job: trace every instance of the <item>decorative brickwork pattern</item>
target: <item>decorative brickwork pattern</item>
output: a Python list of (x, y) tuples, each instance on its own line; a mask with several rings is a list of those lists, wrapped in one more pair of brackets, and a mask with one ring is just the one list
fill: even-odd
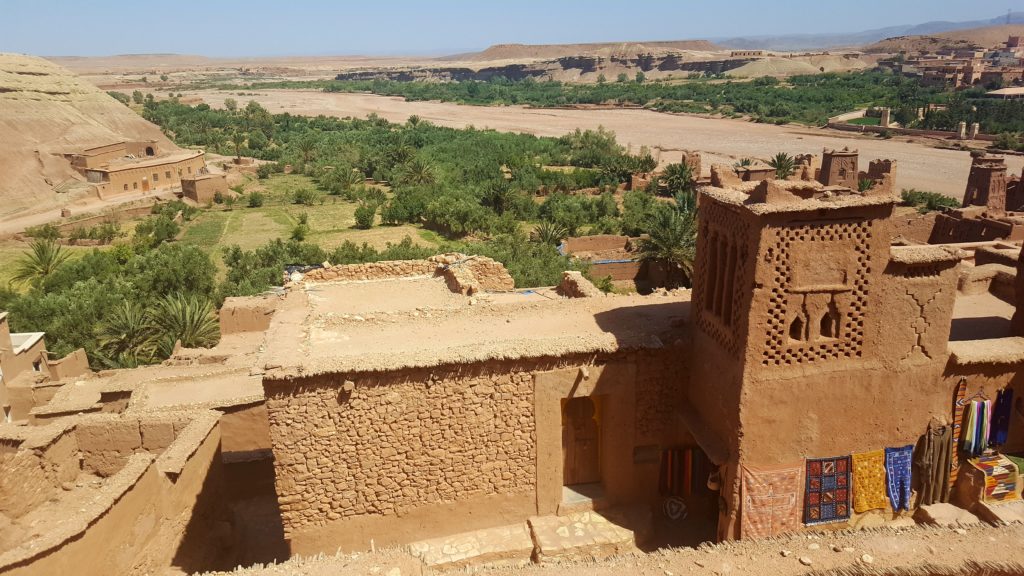
[(738, 329), (746, 313), (744, 279), (749, 278), (752, 263), (748, 253), (749, 225), (739, 214), (717, 203), (709, 203), (701, 209), (698, 258), (695, 275), (699, 287), (694, 291), (694, 308), (697, 312), (697, 325), (706, 333), (732, 354), (739, 355), (741, 342)]
[[(863, 351), (865, 318), (868, 306), (868, 277), (871, 271), (871, 222), (812, 223), (794, 227), (771, 228), (767, 234), (767, 259), (771, 264), (772, 276), (766, 286), (770, 290), (768, 332), (766, 336), (762, 362), (764, 366), (789, 365), (843, 358), (861, 357)], [(851, 240), (857, 257), (852, 277), (849, 309), (840, 318), (836, 337), (819, 341), (792, 341), (787, 334), (787, 302), (793, 278), (793, 266), (790, 261), (791, 247), (798, 243), (834, 242)]]

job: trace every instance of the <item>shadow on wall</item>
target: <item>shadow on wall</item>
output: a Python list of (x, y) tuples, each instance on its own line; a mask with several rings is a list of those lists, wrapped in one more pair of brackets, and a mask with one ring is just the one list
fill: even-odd
[(171, 563), (186, 573), (232, 569), (237, 566), (249, 566), (259, 563), (281, 562), (289, 557), (289, 549), (284, 537), (283, 526), (274, 485), (274, 471), (272, 458), (220, 465), (212, 468), (198, 497), (181, 543)]
[(1011, 336), (1011, 320), (1000, 316), (954, 318), (951, 323), (950, 341), (984, 340), (1002, 338)]
[[(670, 302), (618, 308), (595, 314), (595, 321), (602, 330), (615, 336), (619, 346), (635, 347), (639, 344), (638, 337), (658, 336), (666, 346), (673, 342), (667, 338), (674, 334), (678, 337), (682, 335), (678, 327), (683, 322), (689, 322), (691, 303), (687, 302)], [(660, 326), (665, 326), (664, 334), (657, 333), (654, 328)]]
[(230, 517), (226, 502), (228, 492), (224, 481), (225, 475), (224, 467), (221, 463), (221, 452), (219, 446), (213, 460), (214, 464), (209, 469), (191, 512), (191, 516), (184, 530), (184, 534), (172, 560), (172, 565), (179, 568), (186, 573), (214, 570), (227, 570), (234, 567), (234, 554), (231, 548), (231, 524), (226, 519)]

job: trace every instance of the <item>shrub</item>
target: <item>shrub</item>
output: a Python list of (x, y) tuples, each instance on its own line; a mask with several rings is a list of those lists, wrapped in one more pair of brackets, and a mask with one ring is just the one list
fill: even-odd
[(294, 191), (292, 198), (292, 202), (299, 205), (312, 206), (323, 203), (323, 198), (321, 193), (312, 189), (304, 188)]
[(923, 191), (919, 191), (915, 189), (904, 189), (901, 193), (902, 205), (915, 207), (922, 213), (960, 207), (960, 202), (953, 198), (938, 193)]
[(355, 210), (354, 214), (356, 227), (360, 229), (370, 229), (373, 225), (377, 209), (377, 205), (369, 202), (362, 202)]
[(248, 194), (248, 207), (253, 208), (258, 208), (263, 206), (264, 201), (265, 197), (261, 192), (257, 191), (253, 191)]
[(41, 225), (33, 226), (26, 228), (23, 235), (33, 238), (48, 240), (56, 240), (61, 238), (61, 233), (59, 228), (55, 225), (51, 223)]

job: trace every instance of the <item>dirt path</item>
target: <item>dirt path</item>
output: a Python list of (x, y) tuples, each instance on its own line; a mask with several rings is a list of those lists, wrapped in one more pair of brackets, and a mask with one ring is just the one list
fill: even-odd
[[(406, 102), (402, 99), (365, 94), (338, 94), (315, 91), (283, 90), (265, 90), (256, 94), (237, 97), (243, 100), (254, 99), (274, 113), (364, 117), (372, 112), (394, 122), (403, 122), (412, 114), (436, 124), (459, 128), (469, 126), (530, 133), (540, 136), (559, 136), (578, 128), (605, 127), (615, 131), (620, 142), (636, 150), (640, 145), (657, 146), (667, 150), (697, 149), (705, 153), (704, 166), (714, 162), (732, 162), (741, 157), (767, 158), (779, 151), (792, 153), (820, 153), (823, 147), (848, 147), (859, 149), (864, 170), (868, 159), (889, 158), (898, 160), (897, 186), (940, 192), (958, 198), (962, 198), (970, 166), (970, 158), (967, 152), (935, 149), (926, 145), (896, 139), (888, 140), (804, 127), (761, 124), (738, 120), (716, 119), (625, 109), (593, 110), (534, 109), (515, 106), (503, 107), (479, 107), (437, 102)], [(230, 92), (200, 91), (187, 94), (198, 95), (213, 107), (222, 107)], [(1024, 156), (1007, 157), (1011, 174), (1020, 174), (1024, 165)], [(663, 160), (679, 161), (675, 152), (665, 152)]]

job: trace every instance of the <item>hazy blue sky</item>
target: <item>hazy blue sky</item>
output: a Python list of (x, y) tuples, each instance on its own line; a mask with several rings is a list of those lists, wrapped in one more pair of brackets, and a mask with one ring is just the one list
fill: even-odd
[(175, 53), (226, 56), (380, 54), (442, 54), (480, 49), (495, 43), (554, 43), (701, 38), (800, 32), (846, 32), (934, 20), (958, 21), (988, 19), (1005, 13), (1007, 9), (1024, 10), (1024, 0), (773, 0), (496, 0), (362, 0), (357, 2), (338, 0), (141, 0), (0, 0), (0, 51), (50, 55), (102, 55), (132, 53)]

